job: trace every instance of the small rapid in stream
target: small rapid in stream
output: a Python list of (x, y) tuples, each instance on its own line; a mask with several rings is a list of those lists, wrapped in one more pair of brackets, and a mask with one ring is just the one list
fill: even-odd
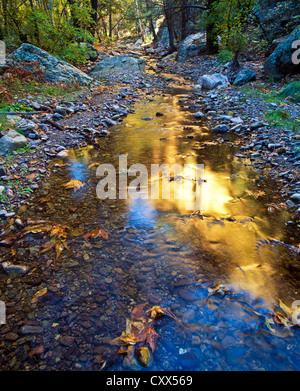
[[(250, 161), (236, 157), (235, 134), (227, 134), (223, 139), (210, 133), (206, 122), (196, 120), (189, 108), (188, 99), (190, 92), (174, 88), (172, 93), (154, 96), (135, 105), (134, 110), (118, 125), (112, 128), (110, 137), (100, 139), (101, 149), (90, 147), (70, 151), (68, 158), (54, 161), (51, 174), (22, 210), (21, 219), (47, 220), (69, 227), (67, 241), (68, 247), (61, 250), (55, 261), (55, 253), (41, 251), (50, 237), (41, 233), (29, 233), (16, 251), (29, 248), (27, 264), (36, 265), (30, 273), (20, 279), (19, 292), (26, 292), (27, 297), (14, 305), (29, 324), (41, 326), (43, 331), (35, 335), (25, 335), (16, 341), (15, 346), (2, 344), (1, 367), (8, 368), (12, 360), (19, 363), (19, 369), (62, 370), (129, 370), (300, 370), (300, 335), (297, 327), (289, 328), (266, 322), (279, 308), (279, 299), (290, 308), (292, 302), (300, 298), (299, 285), (289, 268), (290, 263), (298, 260), (291, 248), (282, 244), (290, 242), (288, 209), (271, 207), (281, 201), (278, 194), (279, 185), (267, 177), (268, 170), (260, 171), (252, 169)], [(135, 163), (145, 164), (150, 170), (150, 164), (204, 164), (201, 211), (197, 213), (185, 209), (183, 201), (174, 199), (152, 199), (100, 200), (96, 194), (97, 178), (96, 171), (99, 164), (113, 164), (117, 171), (121, 154), (127, 156), (128, 167)], [(175, 320), (166, 316), (160, 318), (154, 326), (158, 336), (157, 345), (148, 368), (143, 368), (135, 361), (129, 364), (110, 342), (126, 329), (126, 320), (135, 306), (142, 303), (169, 309), (184, 327)], [(107, 240), (102, 235), (85, 241), (83, 234), (100, 228), (109, 234)], [(75, 192), (62, 186), (73, 179), (85, 184)], [(43, 345), (43, 353), (39, 360), (28, 352)], [(47, 287), (47, 292), (37, 300), (32, 300), (37, 291)], [(12, 311), (8, 311), (8, 321), (13, 321)], [(40, 285), (32, 283), (40, 276)], [(7, 289), (13, 289), (13, 279)]]

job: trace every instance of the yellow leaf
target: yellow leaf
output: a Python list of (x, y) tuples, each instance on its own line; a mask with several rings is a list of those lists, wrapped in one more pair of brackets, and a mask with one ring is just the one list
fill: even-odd
[(83, 183), (79, 180), (71, 179), (73, 180), (71, 180), (67, 183), (63, 185), (66, 189), (74, 189), (74, 191), (76, 191), (85, 185), (84, 183)]
[(288, 307), (279, 299), (279, 306), (284, 310), (286, 314), (291, 316), (293, 315), (294, 309), (292, 309)]
[(265, 322), (265, 323), (267, 327), (271, 332), (275, 333), (275, 331), (270, 325), (270, 324), (274, 324), (274, 323), (273, 319), (267, 319)]
[(40, 297), (46, 293), (47, 293), (47, 289), (46, 287), (42, 289), (35, 293), (31, 301), (31, 303), (35, 303), (37, 302), (39, 297)]

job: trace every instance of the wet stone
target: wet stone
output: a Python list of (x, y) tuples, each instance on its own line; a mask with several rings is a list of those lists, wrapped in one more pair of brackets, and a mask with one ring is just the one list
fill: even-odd
[(185, 300), (191, 302), (198, 300), (198, 298), (195, 292), (189, 291), (191, 290), (180, 289), (178, 292), (179, 296)]
[(45, 330), (42, 327), (33, 325), (26, 325), (21, 328), (20, 333), (24, 335), (29, 334), (39, 334), (43, 332)]

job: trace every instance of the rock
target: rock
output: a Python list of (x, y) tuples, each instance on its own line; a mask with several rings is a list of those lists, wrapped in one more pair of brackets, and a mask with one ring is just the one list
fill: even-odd
[(39, 48), (27, 43), (23, 43), (19, 48), (6, 57), (18, 66), (25, 62), (38, 62), (39, 66), (43, 73), (45, 82), (50, 83), (59, 83), (74, 84), (76, 83), (83, 86), (87, 86), (94, 82), (92, 78), (77, 68), (58, 58)]
[(0, 140), (0, 155), (4, 155), (5, 154), (13, 151), (26, 145), (27, 145), (27, 140), (25, 136), (24, 136), (12, 129), (10, 129), (5, 136), (3, 136)]
[(221, 74), (215, 73), (217, 74), (208, 75), (204, 75), (199, 78), (195, 87), (195, 88), (211, 90), (216, 88), (218, 87), (220, 88), (225, 87), (229, 85), (229, 81), (227, 77)]
[(24, 335), (29, 334), (39, 334), (43, 332), (43, 328), (39, 326), (31, 325), (26, 325), (21, 328), (20, 333)]
[(56, 155), (56, 157), (61, 158), (69, 157), (68, 156), (68, 152), (69, 154), (68, 150), (63, 150), (59, 151)]
[(278, 39), (273, 40), (271, 44), (269, 45), (268, 46), (265, 51), (265, 56), (266, 58), (270, 56), (278, 46), (280, 44), (284, 42), (289, 36), (290, 35), (285, 35), (285, 36), (277, 38)]
[(192, 302), (198, 299), (196, 293), (189, 290), (184, 289), (180, 289), (178, 292), (179, 296), (185, 300), (191, 302)]
[(259, 129), (259, 128), (263, 127), (268, 126), (268, 123), (266, 123), (262, 121), (257, 121), (259, 122), (256, 122), (250, 125), (250, 129), (253, 130)]
[(5, 190), (5, 187), (4, 186), (0, 186), (0, 195), (2, 195)]
[(20, 276), (26, 274), (26, 273), (29, 269), (29, 267), (24, 265), (15, 265), (11, 263), (7, 262), (3, 262), (2, 265), (3, 268), (6, 273), (18, 276), (18, 275)]
[(133, 371), (137, 371), (142, 369), (142, 367), (134, 356), (132, 359), (133, 360), (129, 360), (128, 356), (126, 355), (123, 360), (123, 367), (126, 368), (127, 368)]
[(189, 35), (179, 46), (178, 51), (176, 56), (176, 60), (182, 62), (186, 61), (190, 58), (197, 56), (202, 53), (205, 52), (206, 48), (206, 42), (205, 33), (200, 33)]
[(295, 206), (295, 205), (291, 200), (287, 200), (286, 203), (286, 205), (290, 208), (294, 208)]
[(281, 79), (288, 74), (296, 74), (300, 73), (300, 64), (293, 61), (293, 55), (296, 48), (292, 47), (293, 42), (299, 40), (300, 34), (300, 25), (292, 31), (292, 32), (282, 43), (278, 45), (272, 54), (266, 59), (265, 63), (264, 68), (266, 75), (270, 76), (277, 80)]
[(147, 347), (140, 347), (136, 349), (136, 356), (139, 363), (144, 367), (150, 367), (153, 361), (153, 359), (151, 353)]
[(60, 344), (64, 345), (62, 346), (71, 347), (69, 346), (73, 345), (75, 338), (71, 336), (66, 335), (64, 336), (60, 339)]
[(300, 202), (300, 193), (297, 193), (293, 194), (290, 198), (291, 200), (296, 202)]
[(23, 119), (19, 116), (15, 115), (8, 115), (6, 116), (6, 120), (8, 124), (8, 125), (13, 126), (17, 124), (18, 122), (22, 120)]
[(122, 55), (118, 56), (107, 56), (100, 62), (93, 67), (90, 74), (94, 77), (102, 77), (104, 73), (110, 71), (114, 71), (126, 73), (131, 72), (138, 72), (145, 73), (145, 60), (139, 58), (135, 58), (127, 55)]
[(233, 85), (238, 86), (240, 86), (248, 83), (252, 81), (256, 80), (256, 75), (254, 71), (250, 69), (242, 69), (237, 75), (234, 81), (233, 80)]
[(204, 117), (205, 115), (201, 112), (200, 111), (195, 113), (194, 112), (193, 116), (198, 119), (200, 119)]
[(218, 125), (211, 130), (212, 132), (217, 133), (224, 133), (228, 131), (229, 129), (227, 125), (225, 124), (222, 124)]

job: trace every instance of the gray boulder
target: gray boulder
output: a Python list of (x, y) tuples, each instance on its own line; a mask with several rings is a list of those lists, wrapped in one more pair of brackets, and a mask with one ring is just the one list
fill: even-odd
[[(8, 56), (9, 61), (15, 64), (20, 65), (25, 62), (38, 62), (41, 70), (43, 71), (45, 82), (51, 83), (55, 82), (55, 83), (78, 84), (83, 86), (87, 86), (93, 82), (92, 78), (77, 68), (58, 58), (39, 48), (27, 43), (23, 43), (22, 45)], [(27, 63), (25, 67), (29, 67)]]
[(111, 71), (122, 72), (126, 73), (129, 72), (145, 72), (145, 60), (126, 55), (122, 55), (118, 56), (107, 56), (100, 62), (93, 67), (91, 71), (92, 76), (95, 77), (100, 76), (107, 72)]
[(233, 85), (238, 86), (240, 86), (248, 83), (252, 81), (256, 80), (256, 75), (254, 71), (250, 69), (242, 69), (237, 75), (234, 81), (233, 80)]
[(199, 78), (195, 87), (196, 88), (210, 90), (214, 89), (218, 87), (219, 88), (225, 87), (229, 85), (229, 81), (227, 77), (219, 73), (215, 73), (217, 74), (208, 75), (204, 75)]
[(205, 33), (199, 33), (188, 36), (181, 44), (180, 43), (178, 50), (176, 58), (176, 60), (180, 62), (184, 62), (193, 57), (205, 52), (206, 48), (206, 42)]
[(288, 37), (288, 38), (278, 45), (272, 54), (266, 59), (264, 67), (266, 75), (270, 76), (278, 80), (284, 77), (288, 74), (295, 74), (300, 73), (300, 64), (295, 63), (291, 60), (295, 51), (292, 47), (293, 42), (300, 39), (300, 24)]
[(26, 145), (27, 143), (27, 139), (21, 134), (12, 129), (10, 129), (5, 136), (3, 136), (0, 140), (0, 155), (5, 155), (5, 154), (13, 151)]

